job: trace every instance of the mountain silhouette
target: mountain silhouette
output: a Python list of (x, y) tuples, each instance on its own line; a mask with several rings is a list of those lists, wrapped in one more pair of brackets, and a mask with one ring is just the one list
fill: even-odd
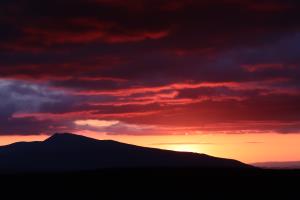
[(66, 133), (58, 133), (41, 142), (22, 142), (0, 147), (0, 172), (17, 172), (60, 171), (73, 171), (94, 170), (112, 168), (144, 168), (167, 167), (223, 168), (252, 168), (250, 166), (235, 160), (214, 157), (203, 154), (184, 152), (178, 152), (137, 146), (118, 142), (110, 140), (99, 140), (82, 136)]

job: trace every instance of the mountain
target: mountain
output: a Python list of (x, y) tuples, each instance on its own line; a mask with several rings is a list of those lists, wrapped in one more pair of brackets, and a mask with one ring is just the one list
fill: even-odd
[(252, 165), (263, 168), (276, 169), (300, 169), (300, 161), (287, 161), (285, 162), (265, 162), (255, 163)]
[(22, 172), (55, 171), (73, 171), (94, 170), (108, 168), (144, 168), (167, 167), (224, 168), (251, 168), (250, 166), (235, 160), (219, 158), (214, 157), (203, 154), (180, 152), (142, 147), (118, 142), (110, 140), (98, 140), (82, 136), (66, 133), (55, 134), (44, 141), (38, 142), (22, 142), (0, 147), (0, 172)]

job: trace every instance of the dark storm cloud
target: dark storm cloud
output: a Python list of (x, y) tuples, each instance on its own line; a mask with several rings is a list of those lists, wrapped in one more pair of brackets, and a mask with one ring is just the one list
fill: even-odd
[[(300, 43), (300, 3), (295, 0), (265, 0), (261, 1), (215, 0), (204, 1), (186, 0), (144, 0), (140, 1), (102, 0), (67, 0), (63, 1), (9, 0), (0, 1), (0, 64), (1, 130), (0, 134), (13, 134), (45, 132), (61, 128), (65, 130), (74, 128), (73, 120), (84, 119), (120, 120), (125, 123), (134, 124), (193, 126), (207, 130), (220, 130), (215, 126), (207, 128), (201, 127), (203, 123), (231, 123), (230, 128), (220, 125), (220, 129), (244, 130), (255, 129), (283, 132), (298, 132), (299, 110), (298, 106), (300, 83), (299, 79), (300, 71), (299, 47)], [(257, 121), (265, 122), (272, 121), (272, 125), (260, 125)], [(122, 134), (121, 130), (123, 126), (116, 129)], [(241, 126), (234, 126), (237, 121)]]
[[(54, 104), (58, 105), (62, 103), (66, 103), (67, 98), (63, 98), (64, 94), (60, 92), (56, 91), (50, 91), (44, 86), (31, 84), (27, 82), (22, 81), (0, 80), (0, 100), (1, 98), (0, 108), (1, 112), (0, 113), (0, 135), (7, 134), (23, 134), (50, 133), (56, 130), (66, 130), (66, 125), (65, 127), (66, 122), (57, 122), (46, 120), (38, 121), (33, 118), (25, 118), (19, 119), (13, 118), (13, 115), (18, 112), (37, 112), (41, 110), (46, 105), (50, 105)], [(56, 106), (52, 112), (53, 112), (60, 107)]]
[[(241, 56), (237, 53), (229, 54), (237, 48), (253, 48), (276, 43), (279, 39), (292, 35), (299, 30), (299, 18), (297, 10), (298, 3), (294, 1), (245, 1), (241, 2), (236, 1), (142, 1), (138, 3), (134, 1), (123, 2), (119, 1), (49, 1), (40, 2), (32, 0), (6, 3), (2, 21), (11, 27), (3, 29), (11, 39), (4, 37), (3, 50), (0, 74), (7, 76), (11, 75), (46, 76), (102, 76), (137, 80), (134, 84), (142, 80), (147, 80), (147, 84), (182, 81), (187, 79), (205, 81), (243, 80), (254, 79), (241, 69), (239, 65), (244, 63), (238, 60)], [(266, 56), (254, 55), (253, 60)], [(29, 54), (30, 48), (35, 53)], [(13, 31), (19, 34), (8, 34)], [(249, 54), (248, 50), (244, 50), (245, 54)], [(262, 78), (270, 76), (266, 73)], [(16, 53), (7, 53), (11, 51)]]
[(75, 128), (72, 123), (52, 121), (53, 120), (43, 120), (37, 121), (36, 119), (32, 118), (24, 118), (22, 119), (11, 119), (5, 120), (5, 119), (1, 121), (0, 130), (0, 135), (24, 135), (45, 134), (52, 134), (56, 132), (74, 131), (76, 129)]

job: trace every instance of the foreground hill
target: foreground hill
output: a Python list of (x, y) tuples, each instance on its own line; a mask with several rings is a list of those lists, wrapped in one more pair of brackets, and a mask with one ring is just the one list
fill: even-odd
[(46, 198), (53, 199), (93, 199), (97, 198), (102, 199), (226, 199), (272, 199), (273, 196), (280, 199), (297, 199), (299, 195), (298, 184), (296, 184), (300, 177), (300, 171), (294, 170), (273, 170), (254, 168), (234, 160), (217, 158), (202, 154), (178, 152), (134, 146), (113, 141), (103, 141), (70, 134), (57, 134), (44, 141), (40, 142), (18, 143), (6, 146), (0, 147), (0, 161), (1, 171), (15, 171), (27, 173), (10, 173), (0, 174), (1, 196), (8, 196), (9, 200), (14, 197), (20, 199), (42, 199)]
[(255, 163), (252, 165), (263, 168), (278, 169), (300, 169), (300, 161), (288, 161), (286, 162), (265, 162)]
[(1, 172), (31, 172), (54, 171), (78, 171), (93, 170), (113, 168), (137, 168), (176, 167), (214, 168), (250, 168), (252, 167), (235, 160), (219, 158), (214, 157), (203, 154), (180, 152), (142, 147), (131, 145), (109, 140), (98, 140), (82, 136), (66, 133), (54, 135), (42, 142), (22, 142), (0, 147), (0, 168)]

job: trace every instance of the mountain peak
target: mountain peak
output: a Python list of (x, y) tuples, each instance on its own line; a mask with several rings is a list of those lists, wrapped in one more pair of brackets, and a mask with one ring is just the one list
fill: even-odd
[(68, 133), (56, 133), (43, 142), (30, 142), (19, 145), (13, 145), (3, 148), (0, 147), (0, 154), (6, 156), (0, 156), (0, 171), (8, 169), (19, 171), (53, 171), (60, 170), (64, 171), (85, 170), (95, 170), (107, 168), (156, 167), (191, 167), (214, 168), (249, 168), (249, 166), (238, 161), (227, 159), (213, 157), (205, 155), (171, 151), (137, 146), (118, 142), (111, 140), (99, 140), (79, 135)]
[(54, 134), (45, 140), (45, 142), (68, 142), (72, 141), (89, 140), (96, 140), (94, 139), (80, 135), (69, 133), (56, 133)]
[(109, 145), (114, 144), (121, 144), (125, 145), (126, 144), (122, 143), (112, 140), (100, 140), (93, 138), (81, 135), (79, 135), (71, 133), (56, 133), (54, 134), (45, 140), (44, 139), (44, 143), (52, 144), (57, 145), (62, 145), (62, 146), (67, 144), (80, 145), (84, 143), (86, 144), (96, 143)]

